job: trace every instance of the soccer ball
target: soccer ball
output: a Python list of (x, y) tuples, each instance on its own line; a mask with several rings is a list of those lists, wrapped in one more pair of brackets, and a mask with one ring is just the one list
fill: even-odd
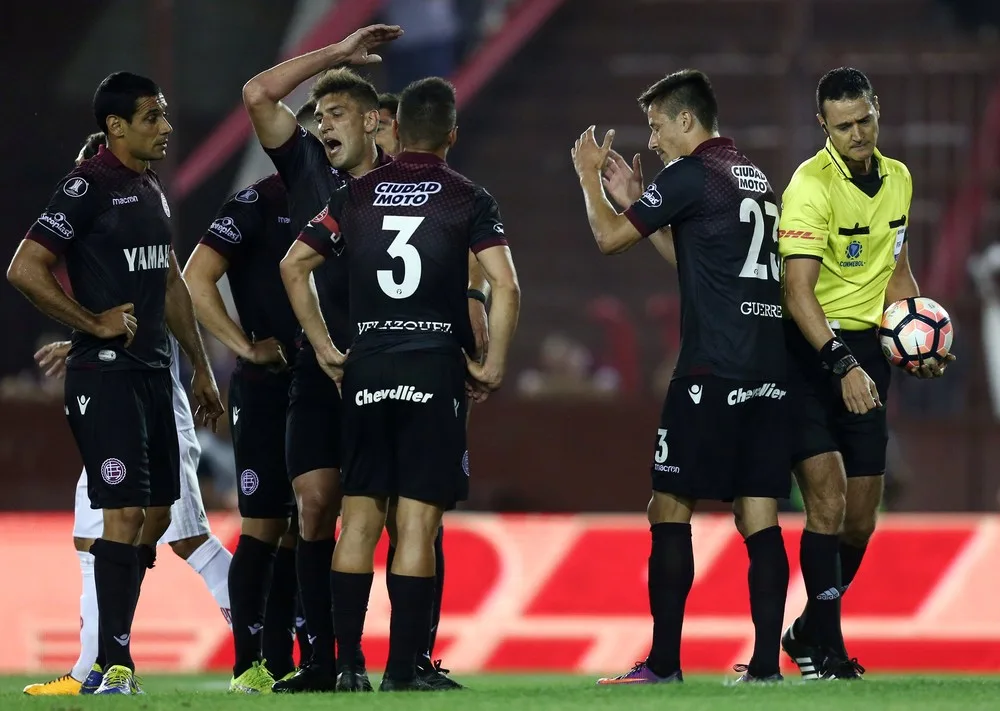
[(892, 303), (884, 312), (879, 333), (883, 353), (891, 364), (905, 368), (944, 359), (951, 349), (953, 337), (953, 327), (948, 314), (937, 302), (925, 297), (912, 297)]

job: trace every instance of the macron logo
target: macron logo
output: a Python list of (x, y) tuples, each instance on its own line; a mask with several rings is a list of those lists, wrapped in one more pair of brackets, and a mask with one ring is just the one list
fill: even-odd
[(124, 634), (120, 636), (113, 636), (114, 640), (121, 646), (124, 647), (128, 645), (130, 638), (130, 634)]
[(81, 395), (76, 398), (77, 402), (81, 415), (85, 415), (88, 406), (91, 399), (90, 397), (83, 396)]
[(688, 393), (691, 399), (696, 405), (700, 403), (702, 396), (703, 390), (701, 385), (694, 384), (688, 389)]
[(391, 389), (383, 389), (372, 392), (367, 389), (358, 392), (355, 396), (355, 403), (358, 407), (387, 400), (410, 401), (416, 403), (426, 403), (433, 397), (432, 393), (417, 392), (414, 386), (401, 385)]
[(239, 417), (240, 411), (239, 407), (234, 406), (233, 409), (233, 425), (237, 424)]

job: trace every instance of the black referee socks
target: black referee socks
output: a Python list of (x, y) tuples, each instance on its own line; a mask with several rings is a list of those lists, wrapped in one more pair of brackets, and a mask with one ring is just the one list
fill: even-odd
[(840, 625), (841, 565), (839, 552), (840, 546), (839, 536), (835, 534), (822, 534), (804, 530), (801, 537), (800, 564), (808, 598), (805, 611), (800, 619), (801, 628), (797, 628), (807, 643), (838, 651), (845, 647)]

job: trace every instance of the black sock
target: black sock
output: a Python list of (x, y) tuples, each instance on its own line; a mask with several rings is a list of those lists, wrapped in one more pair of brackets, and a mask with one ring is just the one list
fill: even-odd
[(330, 572), (335, 542), (333, 538), (314, 541), (307, 541), (300, 538), (298, 542), (296, 559), (300, 592), (307, 622), (307, 628), (313, 644), (312, 663), (331, 674), (335, 673), (336, 664), (332, 600), (330, 582)]
[(649, 560), (648, 581), (651, 614), (654, 622), (652, 647), (646, 664), (658, 676), (667, 676), (680, 670), (680, 644), (685, 604), (694, 580), (694, 563), (690, 524), (674, 523), (660, 523), (651, 526), (652, 544)]
[(131, 631), (134, 618), (141, 592), (141, 587), (148, 570), (154, 567), (156, 558), (156, 550), (154, 546), (147, 544), (141, 544), (136, 547), (136, 559), (137, 563), (136, 572), (136, 581), (134, 587), (134, 599), (128, 617), (128, 626)]
[(805, 610), (796, 629), (809, 643), (838, 651), (844, 646), (840, 625), (840, 595), (841, 581), (839, 551), (839, 537), (834, 534), (820, 534), (805, 529), (801, 537), (800, 564), (808, 598)]
[(296, 577), (296, 601), (295, 624), (295, 634), (299, 650), (299, 667), (305, 666), (311, 661), (313, 648), (309, 638), (307, 622), (301, 598), (301, 593)]
[(841, 565), (841, 580), (842, 588), (844, 592), (853, 581), (859, 569), (868, 545), (859, 548), (841, 541), (839, 548)]
[(267, 596), (261, 644), (261, 656), (267, 660), (267, 668), (276, 679), (282, 678), (295, 669), (293, 652), (296, 629), (295, 622), (297, 602), (297, 576), (295, 566), (295, 549), (279, 547), (276, 552), (270, 586)]
[(789, 565), (780, 526), (772, 526), (749, 536), (745, 541), (750, 561), (748, 574), (751, 614), (755, 629), (755, 645), (748, 671), (754, 677), (765, 677), (779, 673), (779, 648), (789, 577)]
[(95, 662), (100, 668), (102, 672), (107, 669), (107, 662), (106, 651), (104, 645), (104, 637), (99, 617), (98, 624), (98, 642), (97, 655)]
[[(333, 596), (334, 633), (335, 635), (338, 670), (343, 666), (352, 666), (356, 671), (366, 670), (366, 662), (359, 635), (356, 642), (352, 642), (353, 632), (349, 632), (349, 637), (347, 641), (342, 640), (339, 630), (336, 625), (338, 600), (335, 585), (335, 571), (330, 571), (330, 583)], [(365, 604), (361, 609), (360, 625), (359, 629), (363, 630), (367, 609), (367, 605), (371, 584), (369, 581), (366, 596), (364, 600)], [(357, 604), (349, 602), (348, 604)], [(351, 625), (356, 623), (347, 623)]]
[[(330, 582), (336, 604), (333, 609), (334, 620), (339, 656), (342, 663), (347, 663), (353, 656), (355, 668), (360, 670), (364, 668), (364, 656), (358, 658), (374, 573), (345, 573), (337, 571), (330, 571)], [(353, 655), (347, 650), (355, 650)]]
[(134, 665), (130, 652), (131, 631), (129, 623), (130, 616), (134, 613), (134, 602), (137, 598), (138, 566), (135, 547), (128, 544), (108, 541), (100, 538), (93, 543), (90, 551), (94, 556), (95, 576), (101, 635), (104, 639), (105, 664), (102, 668), (105, 672), (109, 666), (122, 665), (134, 670)]
[(432, 658), (441, 616), (445, 570), (445, 565), (443, 547), (443, 525), (439, 530), (434, 542), (435, 558), (435, 594), (433, 600), (431, 623), (426, 653), (427, 658)]
[(407, 681), (414, 678), (416, 658), (425, 651), (431, 618), (431, 611), (434, 595), (434, 577), (425, 578), (399, 575), (388, 573), (387, 578), (387, 586), (391, 607), (390, 630), (390, 646), (385, 675), (394, 680)]
[(231, 561), (228, 575), (235, 656), (233, 674), (236, 678), (262, 658), (262, 632), (265, 621), (265, 607), (273, 573), (275, 557), (275, 546), (248, 535), (241, 535)]

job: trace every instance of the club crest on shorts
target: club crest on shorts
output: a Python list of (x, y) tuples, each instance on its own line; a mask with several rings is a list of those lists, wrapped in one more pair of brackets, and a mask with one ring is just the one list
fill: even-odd
[(108, 484), (113, 486), (121, 483), (125, 479), (127, 471), (123, 462), (116, 458), (108, 458), (101, 464), (101, 478)]
[(259, 485), (259, 478), (256, 472), (250, 469), (247, 469), (242, 472), (240, 476), (240, 485), (242, 493), (247, 496), (254, 494)]

